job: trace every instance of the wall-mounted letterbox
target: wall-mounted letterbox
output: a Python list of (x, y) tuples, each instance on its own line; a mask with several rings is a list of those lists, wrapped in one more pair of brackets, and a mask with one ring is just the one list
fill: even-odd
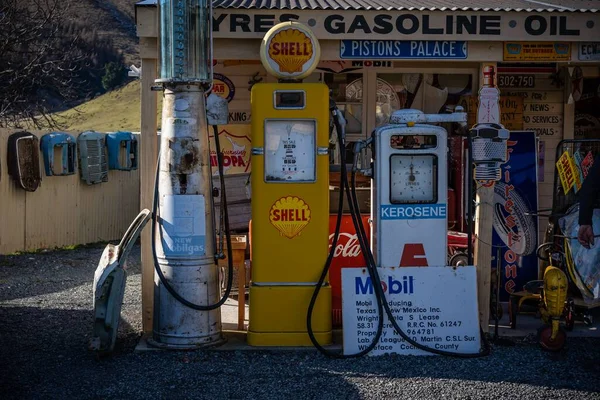
[(124, 132), (121, 131), (108, 134), (106, 140), (108, 152), (108, 159), (109, 169), (122, 170), (128, 171), (137, 169), (138, 165), (138, 141), (136, 136), (130, 132)]
[(106, 148), (106, 135), (93, 131), (87, 131), (80, 134), (78, 138), (79, 163), (81, 171), (81, 177), (89, 185), (108, 181), (108, 164)]
[(7, 153), (8, 173), (14, 179), (18, 186), (27, 191), (33, 192), (37, 189), (42, 179), (39, 161), (39, 139), (34, 135), (28, 132), (23, 131), (12, 134), (8, 138)]
[(54, 132), (41, 136), (40, 145), (44, 161), (44, 165), (46, 176), (54, 176), (71, 175), (75, 173), (76, 167), (76, 139), (71, 135), (60, 132)]

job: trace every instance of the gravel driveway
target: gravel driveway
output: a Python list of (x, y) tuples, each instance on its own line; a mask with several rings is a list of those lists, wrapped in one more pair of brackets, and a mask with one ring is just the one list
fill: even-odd
[(104, 245), (73, 250), (0, 257), (0, 399), (7, 399), (186, 399), (294, 399), (298, 398), (383, 399), (389, 398), (418, 399), (434, 398), (509, 399), (600, 399), (600, 339), (572, 339), (560, 354), (546, 354), (530, 339), (524, 338), (511, 347), (494, 347), (490, 356), (481, 359), (463, 360), (438, 357), (409, 357), (389, 356), (351, 360), (330, 360), (315, 352), (204, 351), (190, 352), (133, 352), (141, 334), (141, 305), (139, 245), (132, 252), (117, 349), (112, 357), (98, 361), (86, 348), (91, 333), (93, 308), (91, 286), (95, 269)]

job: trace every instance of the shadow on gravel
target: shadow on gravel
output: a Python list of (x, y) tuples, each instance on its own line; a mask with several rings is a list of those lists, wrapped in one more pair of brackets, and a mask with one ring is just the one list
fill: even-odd
[[(60, 250), (45, 252), (14, 255), (0, 255), (0, 301), (7, 301), (59, 292), (83, 285), (89, 285), (91, 291), (95, 270), (99, 262), (106, 244), (98, 244), (72, 250)], [(139, 274), (140, 270), (139, 252), (140, 248), (138, 243), (133, 249), (128, 259), (127, 268), (128, 276)]]
[[(88, 351), (88, 341), (92, 337), (93, 317), (91, 310), (41, 309), (30, 307), (0, 306), (0, 372), (0, 387), (14, 395), (33, 385), (44, 383), (48, 384), (47, 379), (53, 375), (63, 376), (64, 381), (77, 388), (78, 382), (70, 380), (69, 376), (87, 369), (92, 374), (98, 362), (93, 352)], [(125, 320), (121, 319), (113, 358), (132, 352), (140, 338), (140, 333), (131, 327)]]
[(438, 380), (450, 380), (507, 384), (523, 384), (550, 389), (568, 389), (600, 393), (600, 341), (596, 338), (573, 338), (562, 351), (554, 353), (542, 350), (534, 341), (523, 338), (513, 347), (495, 347), (489, 356), (476, 359), (463, 359), (440, 356), (410, 356), (388, 355), (374, 358), (366, 357), (353, 364), (352, 359), (330, 363), (327, 372), (332, 372), (352, 378), (416, 379), (425, 381)]

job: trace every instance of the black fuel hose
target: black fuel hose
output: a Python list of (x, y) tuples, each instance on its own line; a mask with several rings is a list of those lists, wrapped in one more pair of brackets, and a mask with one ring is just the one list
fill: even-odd
[[(335, 231), (332, 245), (329, 254), (322, 272), (309, 303), (307, 314), (307, 330), (309, 337), (315, 348), (328, 357), (344, 359), (355, 358), (363, 356), (369, 353), (378, 343), (383, 331), (383, 318), (378, 318), (378, 325), (376, 334), (369, 346), (357, 353), (348, 355), (330, 351), (322, 346), (315, 337), (312, 325), (312, 317), (316, 301), (329, 271), (336, 247), (339, 235), (342, 217), (344, 201), (344, 188), (348, 194), (348, 187), (345, 150), (345, 138), (343, 137), (341, 125), (337, 119), (333, 118), (338, 137), (338, 145), (340, 149), (340, 159), (341, 165), (340, 178), (340, 191), (338, 205), (338, 210)], [(381, 297), (376, 297), (379, 315), (383, 316), (383, 306)], [(376, 282), (372, 269), (367, 266), (367, 269), (372, 280)], [(355, 216), (351, 213), (352, 219), (356, 229), (356, 221)], [(334, 112), (340, 112), (334, 107), (330, 109)]]
[(215, 310), (224, 304), (228, 297), (231, 291), (233, 279), (233, 260), (231, 240), (229, 225), (229, 219), (226, 201), (226, 194), (223, 171), (222, 153), (219, 141), (217, 125), (213, 125), (215, 138), (215, 144), (217, 155), (218, 169), (220, 178), (221, 190), (221, 201), (224, 205), (223, 210), (226, 235), (228, 266), (228, 273), (227, 284), (225, 292), (221, 299), (215, 304), (205, 306), (192, 303), (184, 298), (169, 284), (159, 266), (155, 245), (156, 231), (156, 227), (160, 218), (157, 214), (158, 208), (158, 184), (160, 168), (160, 154), (158, 158), (156, 169), (154, 194), (152, 212), (152, 252), (155, 270), (161, 282), (170, 294), (178, 301), (182, 304), (194, 310), (205, 311)]

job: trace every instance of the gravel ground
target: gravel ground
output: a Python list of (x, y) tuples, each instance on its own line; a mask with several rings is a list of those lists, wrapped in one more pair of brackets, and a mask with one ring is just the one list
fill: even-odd
[(312, 352), (205, 351), (189, 352), (133, 352), (141, 334), (141, 306), (139, 245), (132, 251), (117, 348), (113, 357), (97, 360), (86, 348), (91, 334), (93, 305), (91, 287), (94, 271), (104, 246), (70, 250), (0, 257), (0, 399), (144, 399), (153, 398), (234, 399), (325, 398), (362, 399), (404, 398), (409, 399), (446, 398), (600, 399), (600, 339), (572, 339), (560, 354), (546, 354), (529, 338), (524, 338), (511, 347), (494, 347), (490, 356), (481, 359), (465, 360), (437, 357), (409, 357), (389, 356), (351, 360), (332, 360)]

